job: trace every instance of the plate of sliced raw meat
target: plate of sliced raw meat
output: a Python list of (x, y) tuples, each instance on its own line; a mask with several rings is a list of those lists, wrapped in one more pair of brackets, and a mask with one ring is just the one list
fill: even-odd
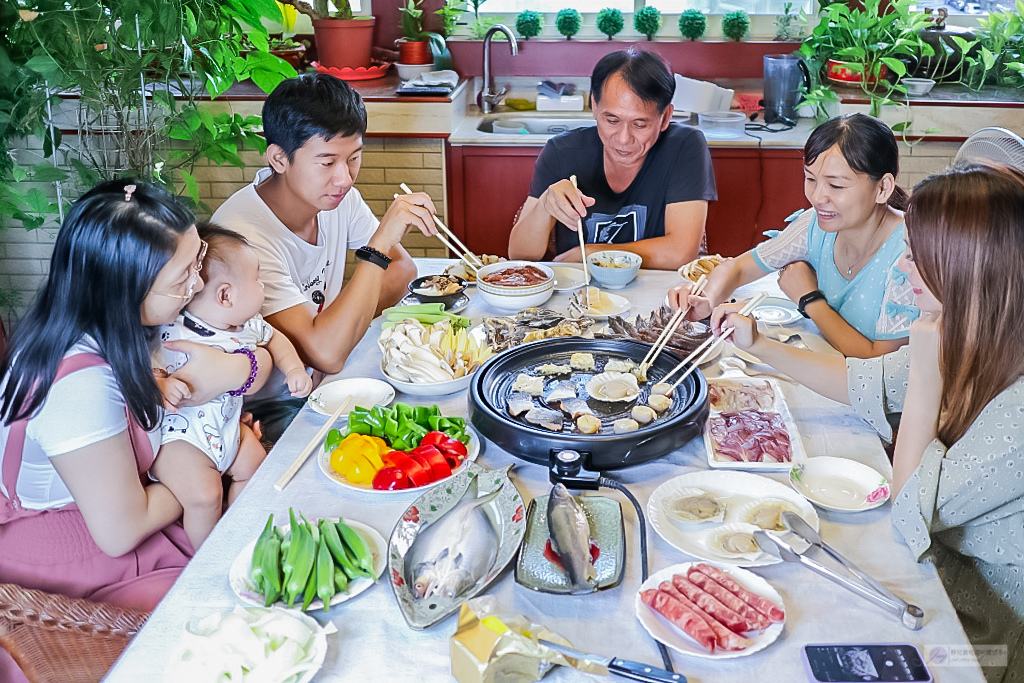
[(766, 580), (748, 570), (714, 563), (683, 563), (668, 567), (652, 575), (641, 586), (635, 598), (635, 609), (638, 620), (654, 639), (683, 654), (704, 658), (723, 659), (742, 657), (763, 649), (776, 640), (784, 628), (785, 609), (780, 595)]

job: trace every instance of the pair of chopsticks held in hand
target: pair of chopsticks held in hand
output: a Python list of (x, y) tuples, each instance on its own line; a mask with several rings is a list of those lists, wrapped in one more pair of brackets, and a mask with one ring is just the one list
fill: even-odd
[[(691, 362), (690, 367), (672, 384), (670, 389), (663, 393), (667, 395), (672, 395), (678, 386), (703, 363), (714, 355), (729, 336), (733, 333), (735, 328), (729, 328), (718, 337), (710, 337), (701, 344), (689, 355), (661, 379), (659, 383), (668, 383), (673, 376)], [(649, 362), (646, 358), (641, 365), (645, 370), (653, 364), (654, 360), (664, 347), (676, 327), (685, 316), (686, 309), (678, 309), (663, 333), (664, 341), (661, 336), (649, 353), (654, 352)], [(761, 292), (756, 295), (739, 311), (739, 315), (748, 315), (767, 298), (767, 293)], [(701, 293), (706, 282), (706, 278), (702, 275), (690, 293), (697, 294)], [(667, 335), (664, 333), (671, 330)]]
[[(459, 240), (436, 215), (432, 215), (433, 221), (440, 231), (435, 235), (447, 248), (464, 262), (469, 270), (475, 275), (479, 269), (484, 265), (482, 261)], [(404, 183), (400, 183), (400, 187), (405, 194), (412, 194), (412, 190)], [(397, 199), (399, 195), (397, 193), (392, 196)], [(447, 235), (451, 242), (443, 236)], [(452, 242), (460, 248), (453, 246)]]

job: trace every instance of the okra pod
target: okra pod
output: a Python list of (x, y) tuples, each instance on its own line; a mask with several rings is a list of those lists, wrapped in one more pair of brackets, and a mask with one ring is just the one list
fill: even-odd
[(376, 583), (377, 577), (374, 571), (373, 560), (372, 554), (356, 531), (339, 519), (337, 525), (337, 529), (345, 545), (352, 553), (355, 560), (355, 564), (361, 569)]
[(329, 550), (325, 542), (321, 542), (318, 547), (317, 568), (317, 594), (324, 604), (324, 611), (328, 611), (330, 606), (330, 600), (336, 592), (334, 574), (335, 566)]
[(317, 585), (317, 574), (313, 566), (303, 591), (303, 601), (302, 608), (304, 612), (316, 597)]
[(271, 514), (268, 519), (264, 529), (258, 538), (254, 547), (250, 568), (250, 576), (252, 580), (258, 588), (261, 584), (264, 570), (263, 563), (263, 556), (266, 543), (273, 533), (273, 514)]
[(273, 587), (276, 594), (279, 594), (282, 588), (281, 571), (281, 540), (276, 530), (267, 541), (264, 548), (262, 560), (262, 574), (264, 583)]
[(291, 551), (295, 553), (293, 571), (287, 582), (286, 589), (286, 594), (288, 605), (292, 605), (297, 597), (303, 590), (312, 572), (315, 559), (315, 548), (312, 537), (304, 526), (297, 524), (293, 530), (294, 534)]

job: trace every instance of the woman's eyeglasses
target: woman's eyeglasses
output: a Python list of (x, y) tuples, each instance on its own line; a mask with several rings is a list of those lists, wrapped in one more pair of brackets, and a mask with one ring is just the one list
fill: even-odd
[(202, 269), (202, 265), (208, 249), (208, 242), (201, 240), (201, 246), (198, 255), (197, 261), (192, 268), (192, 274), (188, 282), (187, 290), (185, 294), (176, 294), (156, 292), (151, 292), (154, 294), (184, 300), (191, 299), (194, 293), (196, 283)]

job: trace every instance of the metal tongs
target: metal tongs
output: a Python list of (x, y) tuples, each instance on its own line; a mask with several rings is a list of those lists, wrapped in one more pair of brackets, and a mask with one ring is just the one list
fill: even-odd
[(762, 551), (788, 562), (798, 562), (899, 617), (903, 625), (913, 630), (918, 630), (923, 626), (924, 614), (920, 607), (908, 603), (894, 594), (879, 582), (863, 572), (834, 549), (823, 542), (820, 536), (808, 523), (795, 513), (787, 511), (782, 513), (783, 523), (790, 532), (806, 541), (809, 545), (820, 549), (831, 557), (858, 580), (855, 580), (836, 572), (804, 554), (807, 550), (798, 552), (787, 542), (771, 531), (761, 530), (754, 531), (754, 536)]

